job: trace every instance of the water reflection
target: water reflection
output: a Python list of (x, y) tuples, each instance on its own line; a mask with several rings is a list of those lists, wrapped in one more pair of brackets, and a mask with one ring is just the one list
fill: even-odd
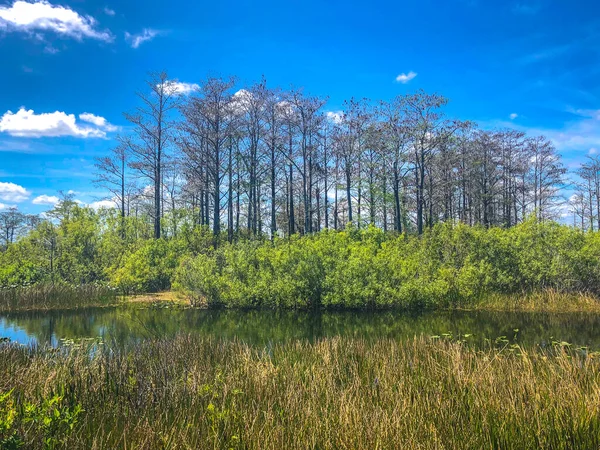
[(585, 313), (563, 314), (494, 312), (486, 311), (467, 312), (463, 311), (388, 312), (323, 312), (269, 311), (152, 309), (136, 307), (120, 307), (69, 311), (13, 313), (0, 316), (0, 337), (7, 337), (16, 342), (59, 345), (61, 339), (73, 339), (102, 337), (106, 343), (118, 344), (149, 337), (167, 337), (182, 332), (196, 333), (227, 339), (237, 338), (249, 343), (259, 345), (297, 339), (314, 340), (323, 337), (350, 336), (368, 339), (382, 337), (405, 339), (418, 335), (473, 334), (473, 340), (494, 339), (499, 336), (507, 336), (511, 341), (515, 334), (514, 329), (518, 329), (517, 341), (526, 344), (546, 344), (551, 337), (600, 350), (600, 315)]

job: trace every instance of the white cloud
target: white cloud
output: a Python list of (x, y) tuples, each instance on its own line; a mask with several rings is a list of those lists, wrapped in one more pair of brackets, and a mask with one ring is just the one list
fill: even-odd
[(327, 119), (336, 124), (337, 124), (341, 123), (343, 116), (343, 112), (341, 111), (327, 111), (326, 114)]
[(125, 32), (125, 40), (129, 42), (132, 48), (136, 49), (143, 43), (151, 40), (155, 37), (159, 35), (161, 31), (147, 28), (142, 30), (142, 32), (138, 34), (132, 34), (128, 32)]
[(172, 89), (176, 95), (187, 95), (191, 93), (200, 89), (199, 85), (195, 83), (180, 82), (176, 80), (171, 80), (167, 82), (168, 86)]
[(49, 196), (44, 194), (37, 197), (32, 200), (32, 203), (36, 205), (44, 205), (53, 206), (59, 203), (60, 199), (56, 196)]
[(511, 113), (509, 117), (510, 117), (511, 120), (514, 120), (519, 117), (517, 113)]
[(0, 6), (0, 30), (13, 31), (19, 31), (34, 34), (41, 31), (49, 31), (80, 40), (84, 38), (88, 38), (106, 41), (112, 41), (113, 37), (109, 31), (100, 31), (96, 29), (96, 20), (90, 16), (83, 16), (67, 7), (53, 5), (49, 2), (44, 0), (30, 3), (26, 1), (18, 0), (10, 6)]
[(45, 113), (37, 114), (32, 110), (27, 110), (22, 106), (16, 114), (11, 111), (7, 111), (0, 119), (0, 132), (4, 132), (12, 136), (21, 137), (50, 137), (69, 136), (85, 138), (105, 138), (107, 131), (115, 131), (116, 127), (108, 123), (104, 118), (88, 113), (84, 113), (79, 116), (80, 120), (88, 123), (92, 123), (94, 126), (83, 125), (77, 122), (74, 114), (67, 114), (64, 112), (56, 111), (52, 113)]
[(593, 147), (589, 149), (588, 154), (591, 155), (595, 155), (599, 153), (598, 149), (594, 147)]
[(102, 201), (97, 201), (93, 202), (88, 205), (91, 208), (95, 210), (106, 209), (113, 209), (117, 206), (114, 200), (100, 200)]
[(583, 155), (588, 152), (591, 148), (600, 149), (600, 110), (573, 110), (571, 109), (567, 111), (579, 116), (572, 120), (565, 122), (563, 126), (555, 128), (533, 127), (527, 127), (520, 125), (516, 122), (507, 120), (484, 121), (479, 123), (486, 128), (512, 128), (526, 132), (528, 136), (538, 136), (542, 135), (550, 139), (560, 153), (561, 152), (566, 155), (566, 152), (574, 152), (573, 154)]
[(0, 200), (17, 203), (25, 201), (29, 198), (30, 194), (26, 189), (21, 186), (14, 183), (8, 182), (0, 182)]
[(8, 205), (1, 203), (0, 204), (0, 210), (8, 209), (9, 207)]
[(396, 81), (403, 84), (407, 84), (409, 82), (417, 76), (417, 73), (411, 71), (407, 74), (403, 73), (399, 74), (396, 78)]
[(104, 12), (106, 15), (113, 16), (115, 15), (115, 11), (113, 9), (106, 7), (104, 8)]
[(95, 115), (91, 113), (83, 113), (79, 115), (79, 119), (82, 121), (93, 124), (100, 128), (110, 132), (119, 130), (117, 129), (119, 128), (111, 124), (103, 117)]

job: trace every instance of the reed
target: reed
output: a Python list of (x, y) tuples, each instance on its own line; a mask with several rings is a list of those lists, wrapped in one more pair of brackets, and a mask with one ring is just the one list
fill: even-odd
[(118, 299), (117, 293), (112, 289), (106, 286), (97, 284), (74, 285), (63, 283), (59, 284), (35, 284), (27, 286), (19, 286), (0, 288), (0, 312), (8, 312), (30, 310), (73, 309), (97, 306), (105, 306), (117, 303)]

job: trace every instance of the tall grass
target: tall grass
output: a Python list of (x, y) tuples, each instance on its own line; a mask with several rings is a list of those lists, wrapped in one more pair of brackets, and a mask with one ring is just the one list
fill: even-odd
[[(21, 440), (27, 448), (43, 448), (43, 439), (51, 439), (57, 446), (72, 449), (173, 449), (224, 448), (273, 449), (372, 449), (376, 448), (451, 449), (592, 449), (600, 446), (600, 361), (593, 355), (564, 348), (552, 349), (510, 347), (478, 349), (458, 341), (451, 342), (422, 338), (405, 341), (382, 339), (374, 341), (334, 338), (311, 343), (301, 341), (258, 348), (242, 343), (181, 335), (173, 339), (145, 341), (131, 347), (98, 351), (90, 356), (89, 348), (55, 351), (6, 345), (0, 347), (0, 392), (12, 392), (4, 404), (5, 418), (12, 414), (12, 423), (0, 438)], [(65, 417), (69, 427), (43, 427), (26, 419), (31, 409), (53, 417)], [(49, 399), (58, 399), (47, 407)]]
[(62, 284), (37, 284), (26, 286), (20, 286), (0, 288), (0, 312), (31, 310), (72, 309), (95, 306), (102, 306), (116, 304), (118, 297), (115, 291), (106, 286), (94, 284), (76, 285)]
[(600, 312), (600, 302), (599, 297), (586, 292), (562, 292), (556, 289), (550, 288), (533, 292), (524, 292), (520, 295), (516, 294), (509, 294), (491, 293), (487, 295), (478, 302), (471, 306), (473, 309), (481, 309), (503, 311), (525, 311), (548, 312), (576, 312), (580, 311), (595, 312)]

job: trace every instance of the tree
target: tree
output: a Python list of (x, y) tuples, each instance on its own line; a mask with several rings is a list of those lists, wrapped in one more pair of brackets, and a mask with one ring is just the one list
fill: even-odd
[(172, 138), (172, 125), (170, 121), (171, 112), (178, 106), (179, 93), (176, 83), (168, 79), (167, 72), (151, 72), (146, 82), (148, 89), (147, 93), (138, 92), (137, 95), (142, 104), (136, 108), (134, 112), (125, 113), (125, 117), (133, 126), (133, 133), (123, 141), (133, 160), (130, 165), (134, 169), (143, 177), (150, 181), (153, 191), (153, 209), (154, 235), (155, 239), (161, 238), (162, 196), (162, 174), (166, 161), (168, 148)]
[(590, 227), (592, 231), (594, 228), (593, 222), (595, 217), (597, 224), (596, 229), (600, 231), (600, 157), (596, 156), (588, 155), (586, 162), (582, 164), (577, 173), (582, 180), (579, 184), (579, 188), (581, 189), (581, 193), (586, 199), (588, 207)]
[(403, 112), (405, 116), (410, 145), (412, 149), (413, 158), (411, 162), (415, 180), (416, 218), (418, 235), (423, 233), (424, 223), (425, 194), (426, 178), (430, 172), (430, 165), (434, 155), (441, 145), (445, 143), (451, 135), (467, 124), (454, 120), (446, 119), (441, 109), (449, 102), (445, 97), (435, 94), (426, 94), (423, 90), (415, 94), (408, 95), (402, 99)]
[(126, 198), (126, 171), (128, 163), (127, 143), (122, 143), (114, 148), (109, 156), (96, 158), (95, 166), (97, 171), (94, 183), (107, 190), (111, 195), (111, 199), (118, 205), (121, 219), (120, 224), (122, 238), (125, 237)]
[(8, 247), (8, 245), (12, 244), (21, 233), (26, 226), (28, 220), (28, 216), (22, 213), (15, 207), (11, 207), (4, 211), (0, 211), (0, 238), (3, 242), (3, 247)]
[(552, 208), (556, 199), (558, 198), (558, 188), (563, 182), (563, 176), (566, 172), (554, 147), (551, 142), (541, 135), (537, 137), (528, 139), (527, 146), (530, 153), (533, 165), (532, 178), (533, 176), (533, 203), (537, 218), (541, 220), (552, 217), (554, 211)]
[(188, 159), (197, 173), (203, 170), (197, 166), (203, 164), (206, 171), (206, 181), (208, 189), (212, 188), (213, 204), (213, 233), (216, 241), (220, 233), (221, 227), (220, 221), (221, 207), (221, 186), (225, 173), (224, 166), (227, 161), (225, 154), (228, 145), (234, 133), (237, 122), (236, 105), (232, 100), (231, 89), (234, 84), (234, 79), (208, 78), (201, 86), (197, 94), (193, 95), (180, 109), (185, 120), (180, 127), (183, 132), (182, 147)]

